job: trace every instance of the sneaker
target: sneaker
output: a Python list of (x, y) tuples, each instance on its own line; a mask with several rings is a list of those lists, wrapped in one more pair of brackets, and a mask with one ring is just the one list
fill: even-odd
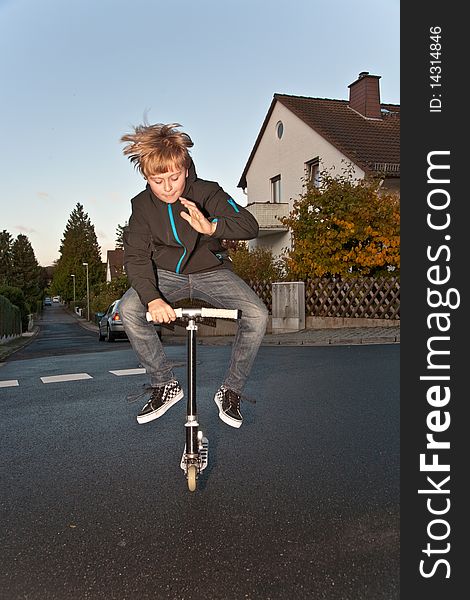
[(148, 401), (137, 416), (137, 421), (141, 424), (149, 422), (160, 417), (172, 406), (181, 399), (183, 398), (184, 394), (182, 389), (177, 381), (172, 381), (164, 385), (152, 387), (147, 391), (151, 391), (151, 395)]
[(242, 424), (243, 418), (240, 412), (240, 402), (241, 398), (239, 394), (228, 388), (221, 386), (215, 395), (214, 400), (219, 409), (219, 418), (227, 424), (233, 427), (239, 428)]

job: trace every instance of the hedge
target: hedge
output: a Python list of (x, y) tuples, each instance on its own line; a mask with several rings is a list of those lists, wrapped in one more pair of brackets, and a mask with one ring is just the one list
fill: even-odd
[(7, 337), (14, 335), (22, 335), (22, 328), (21, 313), (19, 308), (11, 303), (6, 297), (0, 295), (0, 338)]

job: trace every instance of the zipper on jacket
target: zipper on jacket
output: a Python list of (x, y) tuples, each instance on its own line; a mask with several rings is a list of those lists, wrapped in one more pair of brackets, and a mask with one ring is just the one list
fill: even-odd
[(168, 210), (169, 218), (173, 233), (174, 237), (178, 244), (182, 246), (184, 251), (180, 259), (177, 264), (176, 269), (176, 273), (179, 274), (180, 272), (181, 264), (185, 256), (186, 256), (187, 250), (183, 243), (181, 241), (178, 235), (175, 224), (172, 208), (171, 204), (167, 204)]
[(232, 198), (230, 198), (227, 200), (229, 204), (233, 207), (236, 212), (239, 213), (240, 211), (236, 204)]

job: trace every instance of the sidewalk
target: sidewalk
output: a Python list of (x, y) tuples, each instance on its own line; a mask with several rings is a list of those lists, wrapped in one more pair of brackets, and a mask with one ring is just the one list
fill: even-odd
[(9, 356), (18, 350), (22, 348), (31, 342), (35, 338), (39, 331), (39, 326), (35, 325), (32, 330), (32, 331), (24, 333), (20, 336), (2, 344), (0, 344), (0, 363)]
[[(328, 328), (318, 329), (307, 329), (297, 332), (278, 334), (265, 334), (262, 346), (313, 346), (346, 345), (389, 344), (400, 343), (400, 326), (391, 327)], [(39, 326), (35, 325), (34, 330), (8, 343), (0, 345), (0, 362), (32, 341), (39, 331)], [(231, 345), (234, 336), (211, 336), (203, 337), (199, 336), (197, 341), (199, 345)], [(165, 328), (163, 328), (163, 345), (181, 345), (186, 343), (186, 335), (165, 335)], [(69, 314), (77, 320), (80, 326), (90, 331), (98, 333), (98, 326), (71, 312)]]
[[(265, 334), (262, 345), (302, 346), (322, 345), (338, 345), (379, 344), (400, 343), (400, 325), (388, 327), (371, 327), (306, 329), (297, 332), (278, 334)], [(198, 336), (197, 340), (199, 345), (229, 345), (233, 340), (233, 336)], [(162, 333), (164, 345), (177, 345), (186, 343), (186, 335), (165, 334), (167, 330), (163, 326)], [(91, 331), (98, 332), (98, 326), (72, 313), (81, 326)]]
[[(372, 327), (307, 329), (297, 332), (278, 334), (265, 334), (262, 345), (300, 346), (329, 345), (387, 344), (400, 343), (400, 325), (389, 327)], [(232, 343), (234, 336), (210, 336), (204, 337), (198, 336), (198, 345), (228, 345)], [(164, 345), (177, 345), (186, 343), (186, 335), (165, 335), (165, 326), (162, 331)], [(98, 332), (98, 326), (72, 313), (81, 326), (91, 331)]]
[[(279, 334), (265, 334), (262, 344), (264, 346), (276, 345), (285, 346), (308, 346), (347, 345), (370, 344), (381, 344), (400, 343), (400, 329), (398, 325), (397, 327), (375, 327), (320, 329), (307, 329), (296, 332)], [(212, 345), (229, 343), (222, 337), (206, 337), (198, 340), (201, 345)]]

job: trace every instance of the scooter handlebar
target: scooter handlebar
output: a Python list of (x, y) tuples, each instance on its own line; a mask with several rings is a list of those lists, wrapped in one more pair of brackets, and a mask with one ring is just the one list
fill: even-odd
[[(176, 308), (175, 313), (177, 318), (188, 317), (192, 318), (196, 317), (207, 318), (217, 318), (235, 320), (239, 319), (241, 316), (241, 310), (237, 309), (220, 309), (203, 307), (201, 308)], [(152, 317), (148, 311), (146, 314), (147, 321), (152, 322)]]

